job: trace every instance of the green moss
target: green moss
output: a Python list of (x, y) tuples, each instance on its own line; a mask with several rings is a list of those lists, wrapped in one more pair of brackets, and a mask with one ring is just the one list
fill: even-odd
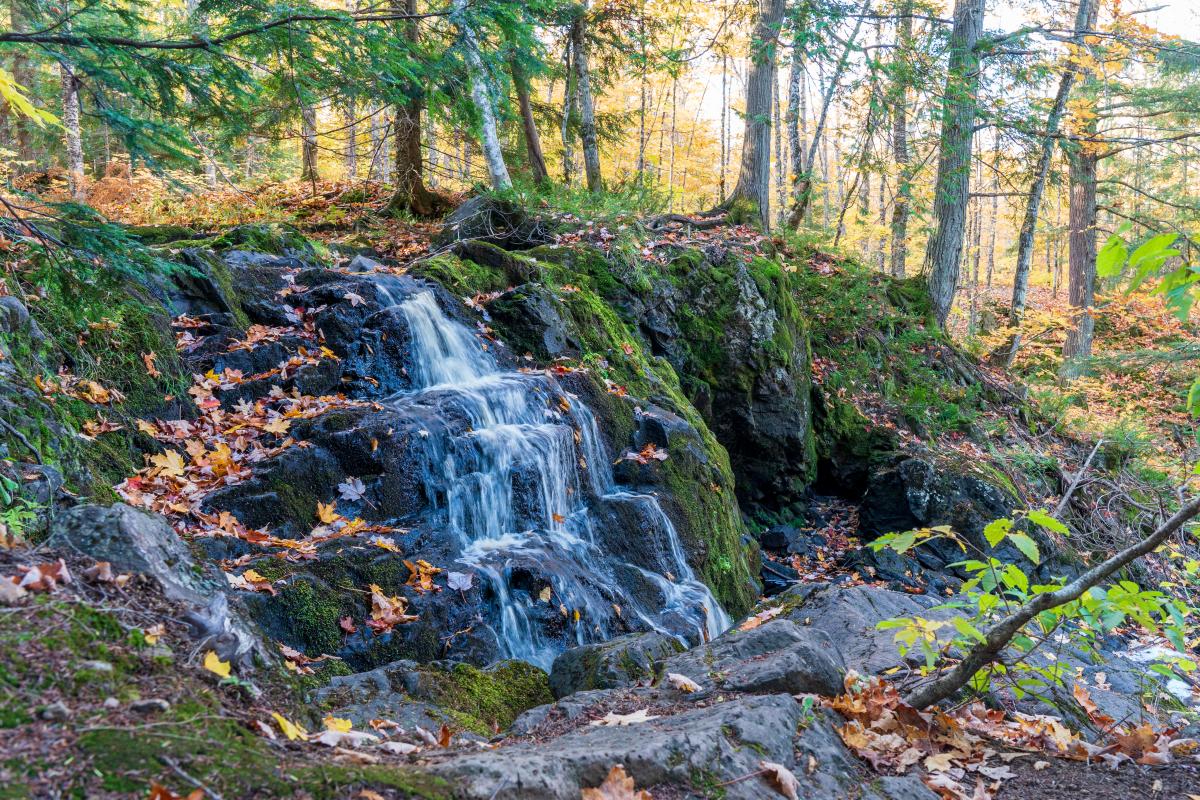
[(428, 679), (427, 699), (449, 710), (460, 714), (459, 721), (465, 727), (488, 736), (493, 730), (507, 728), (519, 714), (532, 707), (553, 702), (547, 674), (539, 668), (521, 661), (507, 661), (486, 670), (463, 664), (457, 664), (450, 670), (431, 670), (424, 674)]
[(341, 609), (336, 593), (321, 590), (309, 580), (299, 579), (280, 589), (272, 604), (278, 608), (298, 641), (310, 655), (336, 652), (341, 646), (341, 633), (338, 624), (341, 614)]
[(447, 253), (435, 256), (422, 262), (413, 268), (412, 274), (441, 284), (458, 295), (473, 296), (477, 294), (500, 291), (511, 285), (508, 277), (501, 268), (485, 266)]

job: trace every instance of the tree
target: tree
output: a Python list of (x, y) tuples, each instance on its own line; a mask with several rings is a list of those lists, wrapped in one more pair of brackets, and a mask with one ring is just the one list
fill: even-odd
[[(424, 181), (424, 160), (421, 149), (422, 115), (424, 108), (424, 89), (419, 80), (411, 78), (400, 82), (399, 91), (403, 98), (395, 105), (394, 124), (394, 140), (395, 156), (393, 176), (393, 191), (388, 207), (390, 211), (406, 210), (419, 217), (433, 217), (442, 215), (449, 207), (449, 203), (438, 193), (427, 188)], [(419, 22), (417, 15), (416, 0), (394, 0), (394, 8), (405, 16), (401, 23), (404, 43), (415, 49), (420, 39)]]
[(933, 210), (934, 230), (928, 241), (925, 256), (925, 268), (934, 313), (939, 324), (944, 325), (954, 300), (959, 278), (959, 267), (962, 255), (969, 188), (971, 154), (977, 113), (980, 61), (978, 49), (985, 8), (985, 0), (956, 0), (949, 43), (949, 62), (942, 102), (940, 146)]
[(905, 0), (897, 7), (897, 51), (893, 66), (892, 89), (892, 139), (893, 157), (898, 169), (897, 185), (891, 219), (890, 272), (894, 277), (903, 278), (906, 273), (908, 226), (912, 197), (912, 172), (908, 144), (908, 89), (910, 77), (904, 61), (911, 53), (913, 35), (912, 30), (913, 0)]
[(724, 204), (727, 208), (740, 201), (747, 201), (752, 205), (763, 229), (769, 228), (770, 218), (771, 112), (774, 92), (774, 77), (779, 33), (786, 6), (785, 0), (759, 0), (751, 42), (750, 65), (746, 81), (744, 138), (738, 181)]
[(529, 79), (516, 53), (510, 57), (510, 71), (518, 101), (522, 122), (523, 134), (529, 166), (535, 183), (542, 184), (550, 182), (532, 104)]
[(601, 171), (588, 53), (587, 28), (587, 6), (583, 5), (575, 15), (570, 26), (570, 45), (572, 49), (576, 82), (576, 96), (578, 101), (580, 114), (579, 121), (585, 172), (588, 190), (594, 193), (603, 191), (603, 182)]
[(504, 159), (499, 137), (499, 130), (494, 99), (485, 65), (481, 56), (473, 23), (469, 17), (467, 0), (453, 0), (451, 18), (459, 32), (460, 45), (463, 49), (471, 86), (471, 93), (479, 118), (481, 142), (485, 161), (493, 189), (511, 189), (512, 182)]
[(1072, 87), (1079, 70), (1078, 61), (1083, 54), (1085, 33), (1095, 27), (1099, 5), (1097, 0), (1079, 0), (1067, 63), (1064, 68), (1046, 123), (1034, 176), (1028, 195), (1025, 212), (1019, 234), (1011, 310), (1012, 323), (1018, 323), (1025, 309), (1034, 244), (1034, 240), (1041, 203), (1058, 139), (1058, 131)]

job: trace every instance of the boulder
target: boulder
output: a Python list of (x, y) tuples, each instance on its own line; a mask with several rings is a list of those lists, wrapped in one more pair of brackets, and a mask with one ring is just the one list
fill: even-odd
[(792, 694), (810, 693), (833, 697), (842, 691), (845, 668), (838, 660), (838, 652), (832, 640), (824, 632), (803, 627), (788, 619), (776, 619), (745, 632), (735, 628), (710, 643), (665, 660), (662, 672), (681, 674), (699, 683), (702, 688), (754, 693), (785, 692)]
[(545, 222), (531, 216), (517, 204), (483, 195), (470, 198), (461, 204), (445, 218), (443, 231), (434, 239), (436, 244), (443, 245), (463, 240), (478, 239), (512, 250), (526, 249), (549, 242), (552, 237)]
[(679, 652), (683, 647), (676, 639), (657, 632), (651, 631), (620, 636), (606, 642), (586, 645), (566, 650), (555, 659), (550, 674), (550, 686), (556, 697), (560, 698), (585, 690), (620, 688), (648, 682), (654, 679), (658, 662)]
[(266, 648), (255, 628), (230, 601), (228, 588), (214, 568), (204, 569), (194, 561), (186, 545), (161, 516), (116, 503), (111, 506), (79, 505), (55, 516), (46, 546), (55, 549), (74, 552), (92, 559), (110, 562), (115, 572), (131, 572), (146, 575), (159, 583), (166, 597), (185, 606), (184, 616), (203, 645), (215, 649), (223, 659), (235, 661), (244, 668), (252, 670), (256, 656), (267, 662), (274, 661), (273, 649)]
[[(736, 697), (727, 701), (687, 707), (647, 708), (636, 698), (626, 698), (617, 691), (584, 693), (591, 712), (577, 714), (569, 732), (547, 740), (538, 731), (529, 742), (522, 741), (493, 750), (455, 755), (431, 762), (430, 771), (455, 783), (459, 797), (475, 800), (577, 800), (583, 788), (599, 786), (613, 766), (622, 765), (639, 789), (650, 789), (655, 795), (688, 797), (709, 796), (716, 790), (731, 800), (779, 796), (761, 773), (760, 761), (770, 761), (790, 769), (800, 782), (800, 796), (816, 798), (854, 796), (870, 800), (931, 800), (934, 796), (915, 777), (867, 784), (859, 777), (867, 771), (843, 746), (834, 728), (835, 719), (823, 711), (807, 718), (800, 703), (787, 694)], [(646, 709), (648, 721), (606, 725), (586, 724), (584, 718), (603, 716), (598, 709), (632, 699), (639, 708), (623, 707), (620, 714)]]

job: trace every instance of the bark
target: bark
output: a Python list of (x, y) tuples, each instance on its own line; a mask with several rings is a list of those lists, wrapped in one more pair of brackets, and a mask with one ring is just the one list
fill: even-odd
[(1073, 154), (1070, 159), (1069, 253), (1068, 274), (1068, 300), (1075, 312), (1075, 327), (1069, 331), (1063, 345), (1063, 359), (1060, 374), (1065, 382), (1079, 376), (1091, 352), (1094, 322), (1090, 311), (1094, 301), (1096, 274), (1096, 234), (1097, 202), (1096, 189), (1097, 157), (1094, 152), (1083, 151)]
[(534, 115), (531, 101), (529, 80), (516, 57), (510, 58), (510, 69), (519, 104), (528, 161), (533, 179), (538, 184), (549, 183), (549, 176)]
[(358, 129), (356, 121), (357, 107), (354, 101), (350, 98), (345, 105), (345, 115), (346, 123), (344, 133), (346, 137), (345, 164), (346, 178), (351, 184), (356, 180), (358, 168), (358, 156), (357, 137)]
[(563, 149), (563, 181), (566, 186), (571, 186), (574, 169), (574, 161), (573, 138), (571, 134), (571, 121), (577, 117), (576, 110), (576, 83), (572, 69), (573, 57), (573, 46), (571, 38), (568, 34), (564, 55), (565, 76), (561, 130), (561, 138)]
[[(864, 0), (858, 14), (856, 23), (844, 46), (840, 57), (824, 93), (821, 111), (817, 118), (803, 170), (797, 181), (793, 208), (789, 217), (789, 225), (794, 228), (799, 226), (806, 216), (811, 202), (813, 169), (818, 148), (822, 140), (825, 126), (829, 111), (841, 79), (849, 65), (850, 57), (863, 22), (867, 15), (871, 0)], [(828, 217), (827, 208), (824, 216)]]
[(302, 169), (301, 179), (315, 183), (317, 179), (317, 147), (316, 114), (315, 108), (310, 105), (304, 105), (301, 110)]
[(983, 640), (974, 646), (952, 670), (906, 696), (905, 701), (916, 709), (922, 709), (953, 696), (963, 688), (977, 672), (997, 659), (1015, 635), (1040, 613), (1072, 602), (1119, 570), (1152, 551), (1177, 532), (1200, 512), (1200, 497), (1191, 500), (1146, 538), (1124, 549), (1081, 575), (1057, 590), (1038, 595), (983, 631)]
[(959, 280), (959, 266), (962, 255), (970, 177), (970, 163), (976, 114), (980, 64), (977, 46), (982, 27), (985, 0), (955, 0), (954, 21), (950, 39), (950, 53), (947, 78), (942, 103), (942, 124), (933, 209), (934, 230), (928, 241), (925, 257), (925, 267), (934, 313), (939, 324), (944, 325), (952, 307)]
[(727, 176), (728, 154), (728, 59), (727, 55), (722, 55), (721, 90), (720, 146), (719, 203), (724, 204), (727, 199)]
[[(1063, 73), (1047, 120), (1037, 165), (1027, 201), (1025, 212), (1019, 233), (1011, 311), (1011, 319), (1014, 325), (1019, 322), (1026, 306), (1030, 272), (1032, 264), (1035, 234), (1044, 190), (1056, 147), (1058, 130), (1078, 71), (1072, 62), (1068, 61)], [(1071, 51), (1084, 47), (1086, 32), (1094, 27), (1098, 10), (1098, 0), (1079, 0), (1071, 45)]]
[[(907, 231), (910, 214), (912, 191), (912, 169), (908, 146), (908, 94), (907, 75), (901, 72), (893, 89), (892, 113), (893, 117), (892, 134), (893, 157), (898, 169), (897, 184), (891, 220), (891, 238), (890, 271), (894, 277), (904, 278), (906, 273), (907, 247)], [(897, 29), (898, 59), (906, 58), (911, 49), (913, 36), (912, 23), (913, 0), (904, 0), (897, 11)]]
[[(15, 135), (16, 153), (19, 162), (26, 162), (17, 167), (16, 172), (28, 171), (34, 166), (35, 156), (32, 143), (33, 122), (16, 113), (12, 119), (12, 127)], [(30, 92), (34, 91), (35, 72), (28, 54), (30, 49), (18, 46), (13, 52), (11, 67), (14, 81)], [(20, 0), (9, 0), (10, 22), (13, 32), (20, 32), (26, 27)]]
[(742, 153), (738, 181), (725, 205), (742, 200), (750, 202), (755, 208), (762, 226), (766, 231), (770, 225), (770, 207), (771, 113), (778, 34), (786, 6), (785, 0), (759, 0), (759, 6), (751, 43), (751, 60), (746, 81), (745, 122)]
[(80, 82), (67, 64), (61, 63), (60, 74), (62, 109), (62, 120), (66, 149), (68, 182), (72, 198), (78, 202), (85, 202), (86, 192), (81, 134), (81, 112), (79, 96)]
[[(416, 216), (428, 218), (442, 215), (450, 206), (441, 195), (427, 188), (424, 181), (424, 160), (421, 144), (424, 104), (423, 87), (414, 80), (405, 87), (405, 102), (396, 104), (394, 119), (394, 167), (393, 176), (394, 190), (388, 204), (388, 211), (406, 210)], [(417, 19), (407, 19), (402, 23), (404, 39), (415, 45), (421, 36)], [(393, 8), (398, 12), (411, 15), (416, 15), (416, 0), (393, 0)]]
[(802, 78), (804, 67), (803, 55), (801, 51), (803, 44), (803, 31), (798, 25), (794, 41), (788, 84), (787, 112), (785, 118), (789, 147), (791, 178), (791, 189), (793, 197), (804, 166), (804, 150), (800, 132), (802, 97)]
[(594, 106), (590, 82), (587, 39), (587, 6), (585, 5), (573, 22), (570, 31), (574, 60), (580, 116), (580, 130), (585, 172), (588, 190), (593, 193), (602, 192), (604, 188), (601, 170)]
[(480, 141), (492, 188), (500, 190), (511, 188), (512, 182), (504, 159), (499, 137), (499, 131), (494, 99), (484, 62), (480, 53), (477, 37), (467, 14), (468, 0), (453, 0), (450, 18), (458, 29), (465, 55), (471, 83), (473, 100), (480, 119)]

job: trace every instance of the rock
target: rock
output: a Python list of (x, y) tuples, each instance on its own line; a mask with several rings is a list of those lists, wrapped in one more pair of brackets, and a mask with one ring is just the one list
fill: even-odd
[(347, 270), (354, 273), (366, 273), (373, 272), (379, 269), (383, 266), (381, 262), (361, 254), (358, 254), (353, 257), (346, 267)]
[(114, 666), (110, 662), (98, 660), (88, 660), (79, 663), (78, 669), (102, 675), (111, 675), (114, 671)]
[(657, 632), (646, 632), (621, 636), (602, 643), (586, 645), (566, 650), (555, 659), (550, 674), (549, 682), (555, 697), (560, 698), (585, 690), (618, 688), (649, 682), (656, 676), (656, 663), (679, 652), (683, 647), (673, 638)]
[(314, 699), (319, 706), (362, 726), (375, 718), (391, 719), (408, 728), (418, 726), (435, 730), (447, 720), (477, 736), (490, 736), (494, 730), (507, 728), (522, 711), (552, 700), (546, 674), (532, 665), (516, 661), (501, 662), (484, 669), (461, 663), (438, 662), (422, 665), (410, 660), (401, 660), (370, 671), (332, 678), (328, 686), (318, 691)]
[(663, 671), (685, 675), (705, 688), (758, 693), (770, 692), (807, 693), (833, 696), (842, 692), (845, 667), (836, 660), (837, 649), (824, 632), (802, 627), (789, 620), (778, 618), (746, 632), (733, 629), (712, 642), (665, 660)]
[(135, 509), (122, 502), (108, 507), (86, 504), (66, 510), (55, 517), (46, 545), (50, 548), (75, 552), (97, 561), (108, 561), (115, 572), (141, 573), (154, 579), (160, 584), (166, 597), (187, 606), (185, 617), (192, 626), (195, 636), (217, 651), (224, 660), (234, 660), (246, 669), (252, 669), (255, 655), (270, 663), (274, 658), (274, 648), (266, 649), (252, 626), (230, 607), (227, 586), (213, 574), (212, 568), (205, 570), (196, 564), (185, 544), (161, 516)]
[(164, 713), (170, 710), (171, 704), (166, 700), (159, 698), (146, 698), (133, 701), (129, 706), (131, 711), (142, 714)]
[[(577, 800), (583, 788), (599, 786), (612, 766), (622, 764), (639, 789), (655, 787), (666, 796), (708, 796), (716, 786), (727, 799), (777, 797), (777, 793), (759, 776), (761, 759), (789, 767), (800, 782), (800, 797), (843, 797), (860, 783), (854, 775), (861, 769), (855, 758), (846, 751), (833, 728), (833, 718), (822, 712), (812, 720), (804, 720), (800, 704), (789, 695), (742, 696), (703, 707), (694, 707), (672, 715), (648, 711), (657, 718), (642, 723), (610, 726), (584, 724), (556, 738), (514, 744), (490, 751), (457, 755), (430, 764), (430, 771), (456, 783), (458, 796), (472, 800)], [(933, 798), (919, 783), (905, 782), (894, 788), (866, 785), (858, 796), (865, 800)], [(615, 692), (583, 692), (597, 702), (612, 698)], [(806, 767), (810, 753), (818, 766), (811, 774)]]
[(120, 707), (120, 701), (115, 697), (106, 697), (102, 704), (104, 708), (111, 710), (116, 709)]
[(64, 721), (72, 717), (73, 713), (71, 708), (61, 701), (56, 701), (42, 708), (39, 715), (42, 719), (49, 721)]
[(469, 199), (461, 204), (445, 218), (443, 231), (434, 239), (436, 244), (443, 245), (462, 240), (479, 239), (512, 250), (520, 250), (544, 244), (550, 240), (550, 234), (545, 224), (536, 218), (530, 217), (526, 211), (517, 204), (483, 195), (479, 195)]

